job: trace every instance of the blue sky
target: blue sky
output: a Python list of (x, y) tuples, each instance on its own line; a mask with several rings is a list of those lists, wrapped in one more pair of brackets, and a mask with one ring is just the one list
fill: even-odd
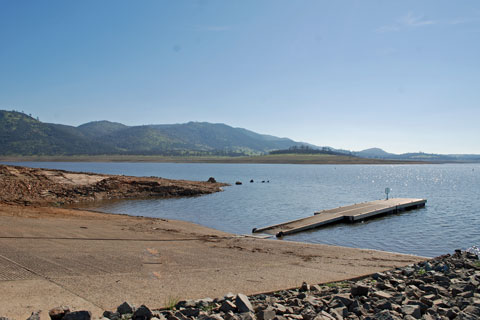
[(391, 152), (480, 153), (480, 1), (207, 1), (128, 1), (114, 0), (92, 1), (48, 1), (0, 0), (0, 109), (21, 110), (39, 117), (41, 121), (78, 125), (89, 121), (106, 119), (132, 125), (200, 121), (217, 122), (324, 146), (354, 150), (379, 147)]

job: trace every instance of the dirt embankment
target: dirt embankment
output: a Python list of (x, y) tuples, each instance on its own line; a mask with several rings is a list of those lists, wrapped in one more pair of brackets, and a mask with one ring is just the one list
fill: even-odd
[(0, 165), (0, 202), (10, 204), (33, 205), (60, 205), (88, 201), (111, 199), (154, 197), (170, 198), (175, 197), (203, 195), (221, 191), (221, 187), (227, 185), (220, 183), (200, 182), (181, 180), (173, 180), (154, 177), (139, 177), (73, 172), (60, 170), (40, 169), (16, 166)]

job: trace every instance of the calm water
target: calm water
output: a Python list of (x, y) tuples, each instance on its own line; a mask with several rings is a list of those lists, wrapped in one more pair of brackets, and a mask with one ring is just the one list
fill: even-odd
[[(480, 164), (418, 165), (287, 165), (130, 163), (16, 163), (25, 166), (141, 176), (157, 176), (180, 179), (207, 180), (211, 175), (219, 181), (231, 183), (242, 181), (244, 185), (227, 187), (224, 192), (195, 198), (158, 200), (135, 200), (104, 203), (95, 209), (110, 212), (185, 220), (237, 234), (248, 233), (254, 228), (312, 215), (314, 211), (383, 198), (385, 186), (392, 188), (391, 197), (428, 198), (426, 208), (406, 212), (351, 225), (343, 224), (322, 229), (285, 237), (286, 240), (331, 244), (353, 247), (375, 249), (430, 256), (447, 253), (459, 248), (466, 248), (480, 244)], [(256, 183), (247, 183), (253, 178)], [(267, 179), (270, 183), (259, 183)]]

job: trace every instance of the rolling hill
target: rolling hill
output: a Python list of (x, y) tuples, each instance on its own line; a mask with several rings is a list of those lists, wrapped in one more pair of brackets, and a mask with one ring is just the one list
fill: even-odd
[(106, 121), (97, 121), (83, 124), (78, 127), (41, 122), (21, 112), (0, 110), (0, 155), (17, 155), (21, 156), (42, 155), (90, 155), (113, 154), (158, 155), (257, 155), (267, 153), (272, 150), (283, 149), (302, 144), (289, 139), (260, 134), (241, 128), (234, 128), (224, 124), (215, 124), (204, 122), (192, 122), (181, 124), (130, 126), (118, 123)]
[(399, 154), (389, 153), (379, 148), (372, 148), (356, 152), (351, 153), (358, 157), (374, 159), (387, 160), (412, 161), (439, 162), (480, 162), (480, 155), (472, 154), (436, 154), (419, 152), (413, 153), (407, 153)]
[(76, 127), (61, 124), (45, 123), (21, 112), (0, 110), (0, 156), (61, 156), (120, 155), (157, 156), (246, 156), (267, 154), (272, 151), (283, 154), (288, 153), (297, 153), (288, 150), (310, 150), (314, 153), (336, 154), (342, 156), (383, 160), (427, 162), (480, 162), (480, 155), (443, 154), (413, 153), (397, 154), (389, 153), (379, 148), (373, 148), (355, 152), (327, 147), (320, 148), (311, 144), (294, 141), (290, 139), (261, 134), (241, 128), (235, 128), (222, 123), (191, 122), (180, 124), (167, 124), (131, 126), (109, 121), (96, 121), (83, 124)]

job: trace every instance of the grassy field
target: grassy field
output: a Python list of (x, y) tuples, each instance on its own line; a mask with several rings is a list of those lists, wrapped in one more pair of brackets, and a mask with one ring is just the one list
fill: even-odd
[(390, 160), (370, 159), (347, 156), (343, 156), (323, 154), (280, 154), (276, 155), (249, 156), (239, 157), (230, 157), (212, 156), (190, 157), (156, 156), (132, 155), (107, 155), (85, 156), (81, 155), (77, 156), (9, 156), (0, 156), (0, 161), (24, 161), (47, 162), (157, 162), (180, 163), (246, 163), (269, 164), (398, 164), (429, 163), (422, 161), (404, 161)]

